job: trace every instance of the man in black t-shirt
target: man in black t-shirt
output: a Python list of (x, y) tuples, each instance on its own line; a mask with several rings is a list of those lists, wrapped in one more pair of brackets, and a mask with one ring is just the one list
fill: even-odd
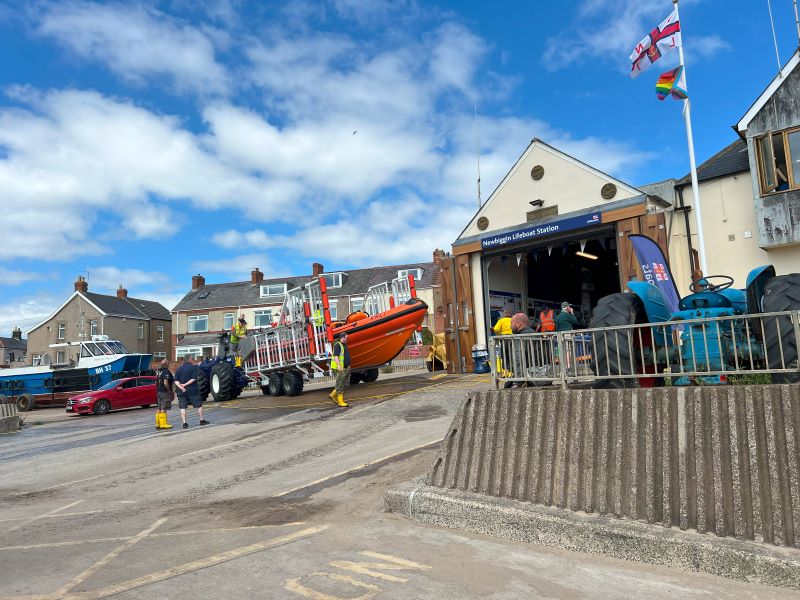
[(171, 409), (171, 404), (175, 394), (174, 385), (174, 377), (169, 368), (169, 361), (165, 359), (160, 362), (160, 368), (157, 374), (157, 398), (156, 429), (169, 429), (173, 427), (167, 422), (167, 411)]
[(202, 400), (200, 396), (197, 381), (197, 377), (198, 367), (192, 363), (192, 359), (191, 355), (184, 355), (184, 361), (176, 371), (175, 376), (175, 384), (178, 389), (178, 394), (179, 406), (181, 411), (182, 427), (188, 429), (188, 424), (186, 418), (186, 410), (190, 402), (198, 412), (200, 426), (209, 424), (204, 418), (203, 413)]

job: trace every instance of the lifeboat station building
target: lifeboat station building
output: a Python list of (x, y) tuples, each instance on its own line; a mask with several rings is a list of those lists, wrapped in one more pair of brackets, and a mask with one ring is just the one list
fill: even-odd
[(667, 256), (669, 252), (666, 211), (672, 203), (656, 195), (650, 195), (562, 152), (535, 138), (453, 243), (451, 256), (442, 262), (442, 293), (445, 315), (445, 330), (450, 372), (472, 371), (471, 349), (474, 344), (486, 344), (489, 329), (506, 310), (526, 313), (533, 319), (543, 310), (551, 308), (557, 312), (563, 300), (571, 303), (578, 317), (588, 319), (600, 298), (623, 290), (626, 282), (640, 276), (628, 234), (642, 233), (657, 241)]

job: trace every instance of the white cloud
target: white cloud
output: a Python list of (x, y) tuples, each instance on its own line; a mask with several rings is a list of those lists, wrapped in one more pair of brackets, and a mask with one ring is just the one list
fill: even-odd
[(194, 263), (193, 267), (197, 270), (202, 273), (210, 272), (215, 273), (220, 273), (230, 277), (234, 281), (244, 281), (250, 279), (250, 273), (256, 266), (264, 273), (266, 278), (275, 277), (279, 276), (283, 273), (275, 273), (271, 272), (271, 264), (269, 259), (266, 254), (256, 253), (240, 255), (229, 258), (212, 260), (205, 260)]
[[(672, 10), (669, 4), (661, 0), (641, 0), (634, 2), (623, 0), (583, 0), (578, 8), (577, 18), (570, 25), (547, 40), (542, 64), (549, 70), (553, 71), (565, 68), (575, 63), (593, 60), (611, 60), (620, 65), (621, 69), (629, 68), (628, 58), (634, 46), (638, 42), (663, 20)], [(686, 49), (704, 58), (731, 47), (717, 35), (706, 36), (694, 34), (683, 39)], [(694, 0), (682, 4), (694, 4)]]
[(7, 286), (13, 286), (20, 285), (27, 282), (39, 280), (42, 278), (42, 274), (37, 271), (32, 271), (12, 270), (0, 267), (0, 285)]
[(51, 37), (82, 58), (102, 63), (125, 80), (139, 84), (153, 77), (167, 77), (179, 90), (191, 90), (205, 94), (225, 92), (229, 86), (228, 75), (216, 60), (213, 44), (204, 33), (197, 29), (143, 5), (103, 4), (74, 0), (47, 4), (40, 14), (36, 29), (39, 34)]
[(0, 335), (8, 335), (16, 327), (20, 327), (25, 333), (52, 313), (64, 299), (60, 301), (49, 295), (41, 295), (14, 302), (10, 302), (0, 305)]
[(272, 236), (262, 230), (254, 230), (243, 232), (231, 229), (226, 231), (217, 233), (212, 236), (212, 241), (219, 246), (228, 249), (235, 249), (243, 247), (247, 247), (259, 249), (266, 249), (274, 246), (275, 242)]
[(165, 273), (145, 271), (138, 269), (122, 269), (112, 266), (102, 266), (100, 267), (89, 267), (88, 272), (88, 282), (90, 291), (101, 293), (113, 292), (120, 284), (127, 289), (130, 295), (135, 295), (136, 288), (147, 287), (159, 284), (166, 284), (170, 279)]

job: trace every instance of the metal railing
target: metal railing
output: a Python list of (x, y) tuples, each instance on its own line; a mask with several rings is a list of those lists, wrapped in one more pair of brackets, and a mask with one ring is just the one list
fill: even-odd
[(800, 311), (694, 319), (560, 332), (499, 336), (489, 339), (490, 365), (497, 385), (509, 383), (558, 384), (564, 387), (571, 383), (587, 382), (606, 387), (626, 387), (640, 385), (676, 385), (729, 383), (746, 376), (771, 375), (774, 382), (800, 381), (800, 366), (798, 362), (798, 341), (800, 337)]

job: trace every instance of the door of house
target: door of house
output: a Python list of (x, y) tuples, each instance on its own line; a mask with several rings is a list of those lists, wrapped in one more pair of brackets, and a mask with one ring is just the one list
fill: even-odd
[(447, 357), (447, 367), (448, 373), (472, 372), (473, 366), (471, 351), (475, 341), (475, 324), (473, 302), (472, 276), (469, 253), (444, 259), (442, 265), (442, 293), (445, 312), (445, 338)]
[(665, 258), (669, 261), (667, 232), (665, 224), (665, 214), (661, 212), (653, 214), (647, 214), (622, 220), (616, 222), (619, 271), (621, 289), (625, 290), (627, 282), (633, 280), (643, 280), (643, 275), (632, 245), (628, 238), (629, 234), (639, 234), (648, 236), (656, 242), (664, 254)]

